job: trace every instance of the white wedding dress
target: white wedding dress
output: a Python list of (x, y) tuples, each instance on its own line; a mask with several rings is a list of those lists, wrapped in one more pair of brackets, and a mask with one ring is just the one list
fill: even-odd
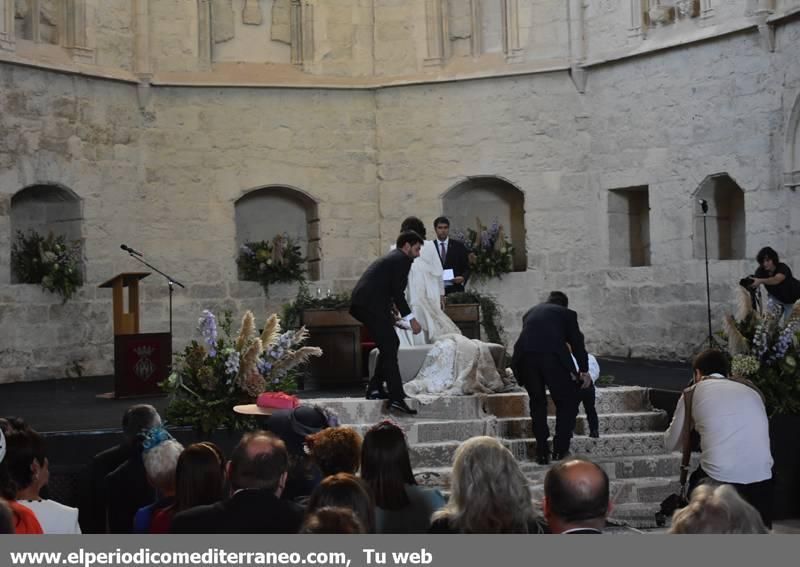
[(464, 337), (459, 329), (441, 308), (441, 298), (444, 294), (443, 268), (433, 242), (425, 241), (419, 257), (414, 260), (409, 274), (406, 295), (409, 306), (423, 329), (420, 334), (414, 336), (411, 331), (397, 328), (401, 347), (433, 343), (417, 376), (411, 381), (404, 384), (405, 392), (426, 404), (442, 396), (509, 391), (517, 385), (513, 379), (498, 371), (489, 348), (489, 343)]

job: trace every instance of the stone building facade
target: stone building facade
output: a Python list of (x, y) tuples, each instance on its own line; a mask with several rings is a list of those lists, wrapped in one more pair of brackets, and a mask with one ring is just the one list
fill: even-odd
[[(403, 217), (414, 213), (428, 221), (445, 211), (458, 224), (471, 224), (477, 211), (506, 225), (519, 251), (513, 273), (480, 286), (500, 298), (509, 340), (516, 338), (522, 313), (555, 287), (568, 292), (594, 353), (682, 359), (700, 347), (706, 334), (705, 271), (699, 198), (707, 199), (712, 308), (716, 322), (729, 309), (734, 282), (753, 269), (755, 251), (770, 244), (799, 271), (800, 211), (795, 193), (800, 177), (800, 0), (102, 0), (0, 0), (0, 382), (111, 372), (113, 353), (110, 291), (96, 287), (114, 274), (141, 268), (118, 248), (129, 243), (188, 286), (175, 295), (175, 348), (192, 338), (201, 309), (253, 309), (259, 318), (295, 295), (296, 286), (274, 286), (266, 299), (258, 283), (239, 281), (235, 259), (239, 243), (287, 231), (302, 240), (310, 259), (311, 288), (343, 290), (393, 241)], [(9, 253), (15, 230), (49, 230), (81, 240), (85, 286), (66, 304), (34, 285), (14, 283)], [(167, 285), (154, 274), (143, 282), (143, 332), (167, 328)]]

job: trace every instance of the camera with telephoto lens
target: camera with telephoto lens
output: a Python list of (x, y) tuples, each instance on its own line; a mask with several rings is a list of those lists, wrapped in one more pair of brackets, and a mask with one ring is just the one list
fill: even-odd
[(747, 277), (743, 278), (739, 281), (739, 285), (745, 288), (745, 289), (749, 289), (752, 285), (754, 282), (754, 276), (745, 276)]

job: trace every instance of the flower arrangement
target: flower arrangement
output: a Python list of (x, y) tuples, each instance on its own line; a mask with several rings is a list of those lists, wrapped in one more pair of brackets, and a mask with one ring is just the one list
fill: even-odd
[(11, 267), (19, 283), (38, 283), (47, 291), (61, 295), (63, 304), (70, 299), (82, 284), (80, 264), (80, 241), (75, 241), (68, 243), (64, 236), (55, 236), (51, 231), (46, 238), (31, 230), (27, 236), (19, 230), (11, 251)]
[(302, 318), (302, 312), (306, 309), (349, 309), (351, 301), (349, 293), (327, 294), (323, 296), (320, 289), (317, 290), (317, 296), (313, 297), (305, 282), (301, 282), (295, 300), (283, 306), (283, 321), (287, 328), (292, 329), (300, 327)]
[(304, 265), (305, 259), (302, 255), (300, 247), (295, 240), (284, 234), (278, 234), (271, 241), (249, 242), (241, 245), (237, 262), (244, 280), (258, 281), (262, 286), (267, 296), (269, 292), (269, 284), (276, 283), (303, 282), (305, 270)]
[(479, 218), (476, 218), (476, 229), (468, 228), (465, 236), (464, 231), (456, 231), (453, 237), (464, 243), (469, 255), (472, 275), (478, 279), (501, 278), (503, 274), (511, 271), (513, 264), (513, 245), (507, 240), (503, 228), (496, 219), (490, 227), (484, 226)]
[(728, 315), (724, 321), (724, 335), (727, 340), (728, 353), (732, 356), (731, 375), (750, 379), (764, 394), (768, 414), (800, 414), (800, 373), (797, 368), (800, 355), (798, 328), (800, 324), (800, 303), (796, 304), (788, 317), (783, 318), (783, 305), (763, 302), (766, 307), (762, 310), (753, 308), (750, 296), (744, 289), (738, 287), (739, 303), (736, 315)]
[(322, 350), (317, 347), (303, 346), (309, 335), (305, 328), (282, 332), (279, 316), (273, 314), (268, 318), (263, 331), (258, 336), (253, 315), (249, 310), (244, 314), (238, 334), (234, 337), (231, 332), (232, 319), (228, 311), (219, 325), (212, 311), (204, 310), (198, 321), (198, 328), (203, 342), (192, 341), (177, 358), (172, 373), (161, 386), (172, 395), (166, 416), (176, 424), (191, 425), (206, 434), (219, 427), (238, 429), (246, 428), (249, 420), (232, 412), (233, 406), (253, 402), (260, 393), (270, 391), (295, 391), (298, 367), (314, 356), (321, 356)]

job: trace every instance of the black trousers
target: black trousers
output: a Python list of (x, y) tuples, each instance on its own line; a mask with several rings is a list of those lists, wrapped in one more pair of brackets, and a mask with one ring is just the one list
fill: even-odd
[(599, 432), (599, 418), (595, 407), (596, 391), (594, 384), (590, 387), (585, 389), (579, 389), (578, 392), (579, 403), (582, 403), (586, 414), (590, 432)]
[(530, 410), (537, 447), (537, 454), (542, 455), (549, 454), (548, 441), (550, 433), (547, 423), (547, 399), (545, 387), (549, 388), (551, 397), (556, 407), (556, 429), (553, 441), (553, 452), (563, 454), (569, 451), (572, 435), (575, 428), (579, 400), (577, 395), (578, 387), (570, 372), (555, 353), (529, 353), (524, 353), (521, 363), (522, 381), (529, 395)]
[(385, 380), (390, 400), (395, 401), (403, 400), (406, 396), (402, 384), (398, 360), (399, 339), (395, 331), (393, 317), (388, 313), (378, 313), (352, 305), (350, 312), (353, 316), (367, 327), (376, 344), (379, 354), (374, 374), (370, 379), (368, 387), (370, 391), (380, 389)]
[[(760, 482), (745, 484), (726, 483), (734, 487), (742, 498), (758, 510), (764, 523), (767, 528), (772, 529), (773, 479), (768, 479)], [(699, 465), (698, 467), (690, 476), (688, 483), (687, 497), (691, 497), (691, 492), (698, 486), (709, 481), (719, 483), (705, 472)]]

